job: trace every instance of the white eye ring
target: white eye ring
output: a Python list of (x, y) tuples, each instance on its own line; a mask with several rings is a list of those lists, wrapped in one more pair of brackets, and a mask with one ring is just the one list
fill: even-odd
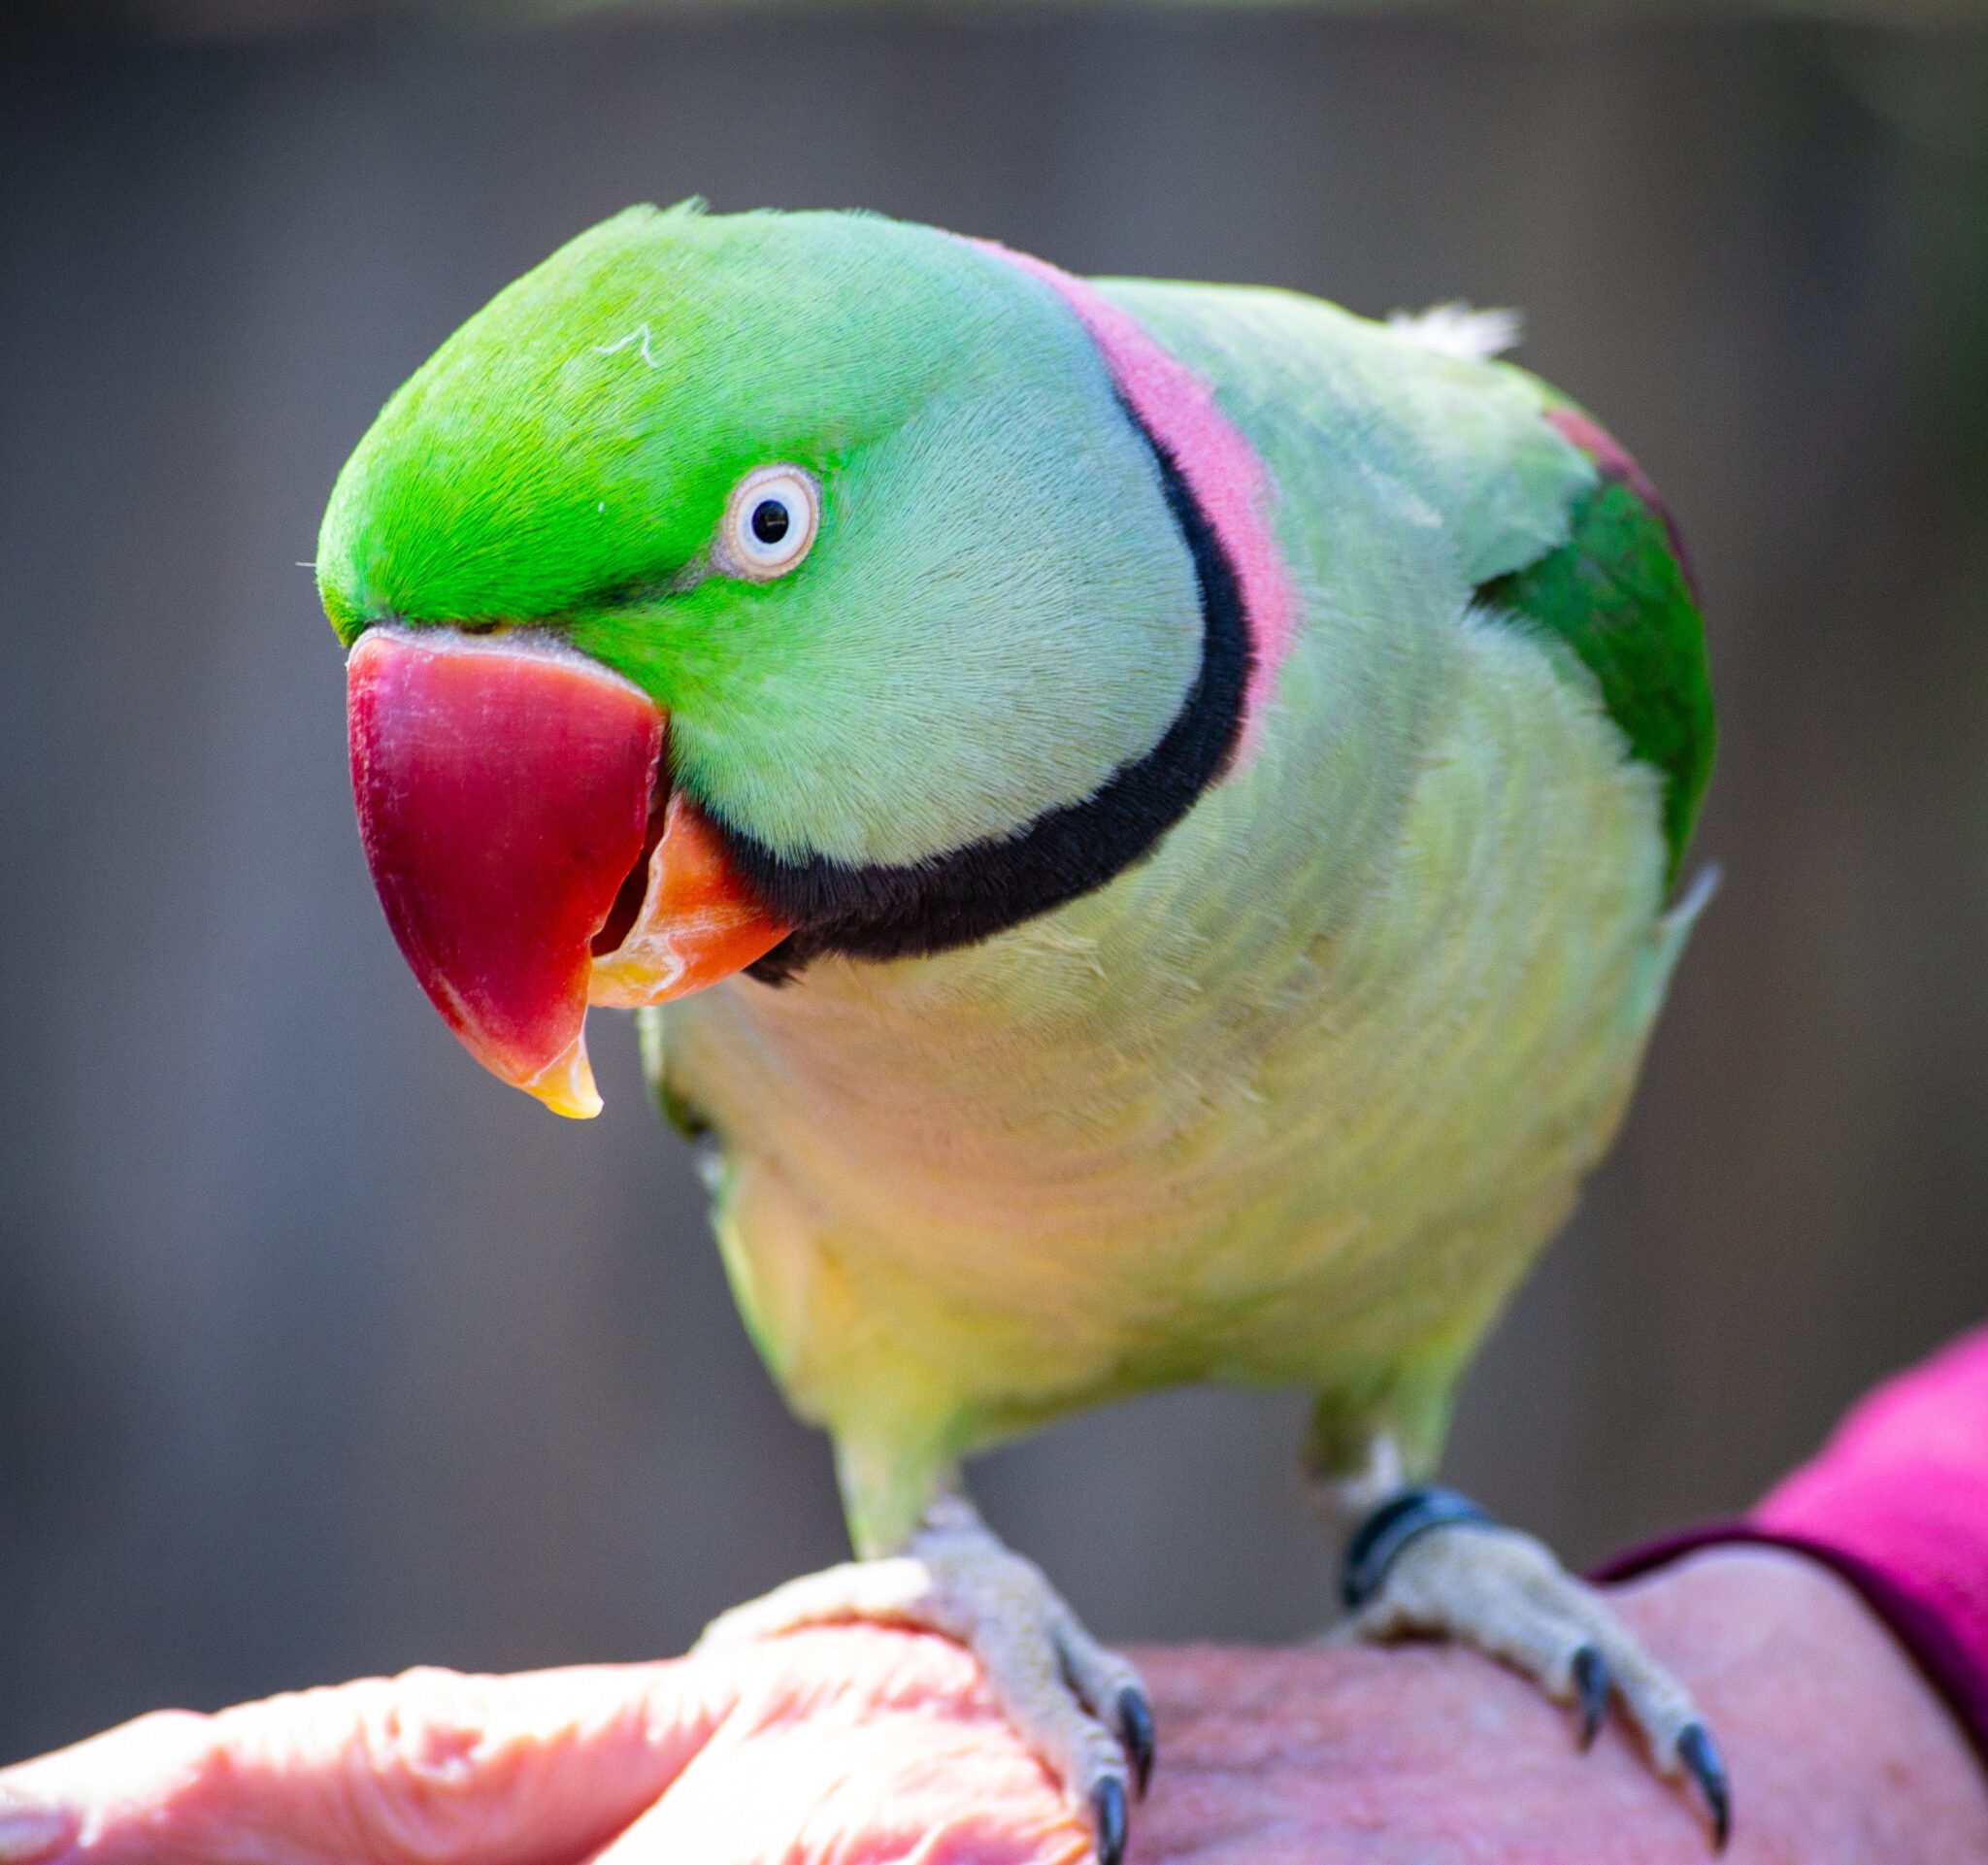
[(758, 468), (747, 474), (731, 494), (719, 534), (716, 553), (720, 567), (729, 573), (751, 581), (771, 581), (788, 573), (806, 557), (819, 529), (820, 492), (814, 477), (799, 466), (780, 464)]

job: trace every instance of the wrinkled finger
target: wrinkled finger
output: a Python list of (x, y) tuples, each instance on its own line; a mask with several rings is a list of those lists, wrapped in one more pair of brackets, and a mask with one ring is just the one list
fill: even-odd
[(720, 1723), (733, 1699), (730, 1666), (684, 1660), (651, 1665), (582, 1667), (496, 1679), (429, 1669), (287, 1695), (208, 1715), (155, 1713), (76, 1746), (0, 1772), (0, 1865), (566, 1865), (602, 1846), (664, 1793)]
[(779, 1642), (784, 1660), (746, 1675), (732, 1714), (651, 1811), (599, 1852), (592, 1865), (1085, 1865), (1094, 1849), (1086, 1822), (1002, 1715), (975, 1660), (962, 1648), (936, 1636), (865, 1627), (794, 1633)]

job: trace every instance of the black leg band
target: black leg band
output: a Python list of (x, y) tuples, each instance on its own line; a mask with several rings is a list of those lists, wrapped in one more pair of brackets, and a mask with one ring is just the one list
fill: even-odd
[(1409, 1543), (1430, 1529), (1452, 1524), (1493, 1525), (1486, 1513), (1463, 1494), (1433, 1485), (1405, 1489), (1375, 1509), (1357, 1529), (1346, 1548), (1342, 1574), (1342, 1596), (1348, 1611), (1358, 1610), (1377, 1593), (1393, 1561)]

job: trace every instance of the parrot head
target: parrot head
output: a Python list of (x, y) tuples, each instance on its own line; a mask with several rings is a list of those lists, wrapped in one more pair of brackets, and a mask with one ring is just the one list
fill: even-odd
[(868, 216), (633, 208), (578, 238), (480, 311), (392, 397), (337, 480), (315, 557), (321, 599), (347, 649), (352, 776), (366, 855), (394, 935), (432, 1001), (478, 1060), (565, 1115), (599, 1111), (582, 1037), (587, 1006), (657, 1003), (745, 971), (775, 982), (826, 953), (888, 960), (984, 938), (1097, 884), (1143, 852), (1186, 807), (1234, 743), (1237, 654), (1210, 670), (1207, 550), (1168, 453), (1138, 424), (1080, 321), (1030, 273), (965, 240)]

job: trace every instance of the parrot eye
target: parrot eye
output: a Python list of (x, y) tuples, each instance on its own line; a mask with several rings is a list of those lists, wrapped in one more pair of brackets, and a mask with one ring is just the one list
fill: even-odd
[(714, 555), (723, 571), (751, 581), (769, 581), (788, 573), (808, 554), (818, 529), (820, 497), (816, 480), (803, 469), (792, 465), (774, 465), (755, 469), (742, 480), (731, 495)]

